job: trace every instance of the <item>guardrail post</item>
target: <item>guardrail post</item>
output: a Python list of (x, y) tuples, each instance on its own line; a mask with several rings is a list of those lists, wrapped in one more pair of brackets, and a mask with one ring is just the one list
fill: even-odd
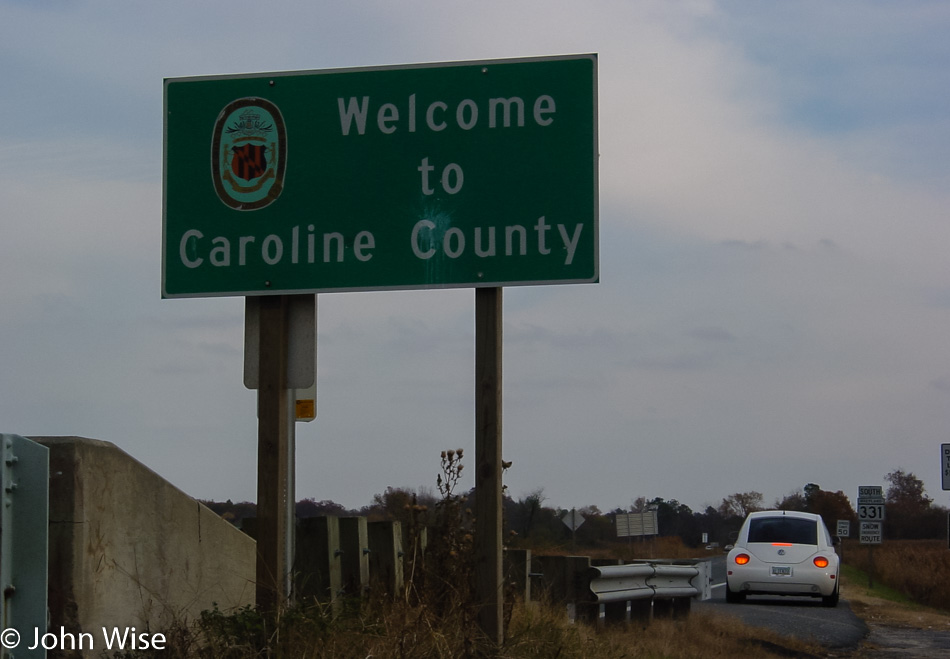
[(631, 621), (636, 621), (646, 626), (653, 620), (653, 605), (654, 603), (652, 599), (642, 599), (640, 600), (634, 600), (630, 601), (630, 617)]
[(504, 568), (507, 582), (512, 585), (513, 590), (526, 603), (531, 602), (531, 581), (530, 577), (532, 557), (531, 550), (527, 549), (515, 549), (507, 548), (504, 554)]
[(349, 597), (362, 597), (368, 587), (369, 581), (369, 549), (367, 519), (363, 517), (340, 517), (339, 522), (342, 581), (342, 591)]
[(628, 601), (623, 601), (621, 602), (612, 602), (604, 604), (604, 619), (607, 624), (625, 623), (628, 619)]
[(674, 609), (674, 599), (655, 599), (653, 602), (653, 616), (656, 618), (672, 618)]
[(694, 598), (686, 597), (681, 598), (677, 598), (673, 600), (673, 606), (672, 615), (674, 619), (681, 619), (687, 617), (691, 609), (691, 603)]
[(589, 582), (587, 575), (590, 565), (590, 557), (541, 556), (536, 558), (543, 574), (543, 587), (546, 591), (552, 604), (567, 606), (570, 617), (583, 619), (587, 611), (578, 611), (578, 603), (589, 602)]
[(330, 602), (334, 616), (339, 614), (340, 604), (339, 595), (342, 589), (342, 577), (339, 520), (335, 517), (318, 517), (299, 520), (297, 542), (295, 580), (298, 602), (311, 598), (324, 602)]
[(370, 552), (369, 559), (371, 580), (381, 588), (385, 594), (393, 598), (397, 597), (402, 593), (404, 585), (402, 530), (401, 523), (397, 521), (369, 522), (367, 526)]

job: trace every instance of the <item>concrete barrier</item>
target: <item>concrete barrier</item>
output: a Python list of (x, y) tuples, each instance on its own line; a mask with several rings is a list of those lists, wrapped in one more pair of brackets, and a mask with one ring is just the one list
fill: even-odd
[(75, 633), (92, 630), (99, 636), (101, 627), (133, 627), (158, 633), (217, 605), (223, 610), (255, 604), (255, 541), (109, 442), (77, 437), (37, 437), (32, 439), (50, 449), (50, 479), (49, 590), (50, 628)]

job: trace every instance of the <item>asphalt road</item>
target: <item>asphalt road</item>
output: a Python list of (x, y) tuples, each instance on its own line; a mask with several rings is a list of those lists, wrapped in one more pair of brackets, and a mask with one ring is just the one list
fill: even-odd
[(842, 590), (842, 597), (837, 607), (829, 608), (821, 606), (820, 600), (804, 597), (749, 596), (743, 604), (726, 604), (725, 599), (725, 556), (717, 556), (712, 559), (712, 599), (702, 602), (693, 602), (698, 610), (708, 609), (726, 615), (737, 616), (748, 625), (768, 628), (780, 634), (818, 643), (829, 649), (855, 649), (869, 632), (868, 627), (852, 611), (846, 599), (847, 593)]

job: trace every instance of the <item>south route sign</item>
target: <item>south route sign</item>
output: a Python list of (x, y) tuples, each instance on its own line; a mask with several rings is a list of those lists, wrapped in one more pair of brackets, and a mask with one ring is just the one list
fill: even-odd
[(597, 61), (595, 54), (543, 58), (165, 79), (164, 88), (163, 297), (194, 297), (594, 282), (598, 280)]
[(857, 517), (859, 521), (866, 521), (879, 522), (884, 520), (885, 516), (885, 500), (882, 486), (859, 486), (858, 490), (857, 507)]

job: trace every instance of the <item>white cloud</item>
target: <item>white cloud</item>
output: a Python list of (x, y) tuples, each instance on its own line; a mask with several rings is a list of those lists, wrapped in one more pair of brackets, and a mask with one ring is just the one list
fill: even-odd
[[(508, 481), (515, 494), (543, 485), (552, 505), (625, 506), (638, 495), (674, 497), (696, 508), (737, 491), (759, 489), (769, 501), (811, 481), (849, 493), (901, 464), (932, 484), (931, 463), (947, 423), (946, 295), (947, 121), (945, 115), (946, 11), (940, 4), (761, 4), (753, 10), (715, 2), (482, 3), (477, 11), (445, 3), (284, 4), (281, 11), (247, 22), (255, 3), (98, 4), (1, 7), (0, 50), (9, 86), (27, 92), (0, 101), (0, 198), (4, 198), (0, 250), (0, 339), (7, 348), (0, 390), (0, 414), (13, 432), (86, 434), (116, 442), (187, 491), (201, 497), (254, 498), (255, 396), (242, 388), (242, 301), (234, 299), (160, 301), (162, 77), (170, 76), (591, 52), (599, 53), (602, 284), (505, 290), (505, 458), (515, 460)], [(472, 443), (473, 297), (471, 290), (320, 295), (319, 419), (298, 429), (298, 493), (359, 506), (390, 484), (432, 485), (440, 449)]]

